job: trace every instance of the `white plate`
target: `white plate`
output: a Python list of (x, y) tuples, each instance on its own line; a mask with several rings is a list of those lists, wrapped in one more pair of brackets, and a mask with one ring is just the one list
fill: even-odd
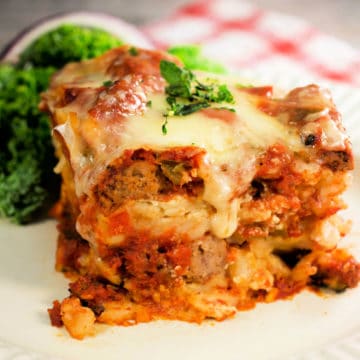
[[(235, 318), (221, 323), (208, 323), (201, 325), (161, 321), (129, 327), (117, 327), (99, 326), (99, 332), (96, 337), (78, 341), (69, 337), (65, 330), (51, 327), (46, 310), (54, 299), (61, 299), (67, 296), (67, 282), (62, 275), (54, 271), (54, 253), (57, 234), (54, 221), (48, 221), (30, 226), (20, 227), (2, 221), (0, 228), (0, 360), (18, 359), (27, 360), (56, 358), (65, 359), (169, 359), (173, 360), (196, 359), (280, 359), (285, 358), (310, 359), (360, 359), (360, 287), (335, 296), (320, 297), (308, 292), (303, 292), (290, 301), (280, 301), (270, 304), (260, 304), (253, 310), (239, 313)], [(352, 138), (357, 162), (353, 185), (345, 195), (350, 208), (344, 214), (354, 220), (353, 230), (345, 242), (360, 259), (360, 224), (359, 220), (360, 204), (360, 126), (356, 127), (359, 122), (360, 92), (344, 87), (334, 87), (333, 93), (339, 108), (342, 112), (347, 129)], [(297, 80), (272, 75), (279, 83), (290, 86), (297, 85)]]

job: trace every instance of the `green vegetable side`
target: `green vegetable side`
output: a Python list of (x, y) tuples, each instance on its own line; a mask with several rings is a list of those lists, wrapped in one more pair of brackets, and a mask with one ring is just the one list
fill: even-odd
[(37, 67), (52, 66), (56, 68), (60, 68), (69, 62), (89, 59), (100, 55), (110, 49), (122, 44), (122, 41), (107, 32), (100, 29), (82, 27), (69, 24), (65, 24), (47, 33), (36, 40), (21, 54), (19, 62), (20, 67), (30, 64)]
[[(15, 223), (24, 224), (35, 220), (51, 201), (55, 200), (58, 193), (59, 179), (53, 172), (56, 161), (51, 140), (49, 118), (38, 110), (40, 98), (39, 94), (47, 88), (51, 76), (55, 71), (71, 61), (78, 61), (98, 56), (108, 50), (121, 44), (121, 40), (102, 30), (94, 28), (86, 28), (70, 24), (65, 24), (37, 38), (21, 55), (17, 65), (0, 64), (0, 217), (6, 217)], [(202, 56), (200, 47), (190, 45), (170, 48), (169, 52), (180, 58), (188, 70), (200, 70), (217, 73), (224, 73), (225, 69), (220, 65), (206, 59)], [(167, 131), (165, 124), (163, 132)]]
[(38, 110), (40, 98), (39, 94), (47, 88), (50, 77), (56, 70), (71, 61), (77, 61), (97, 56), (122, 43), (119, 39), (99, 29), (93, 29), (67, 24), (59, 27), (40, 37), (21, 54), (19, 63), (14, 66), (6, 64), (0, 64), (0, 215), (7, 218), (16, 223), (24, 224), (34, 220), (49, 203), (54, 200), (58, 192), (59, 180), (52, 171), (56, 163), (51, 140), (49, 118)]
[(39, 96), (38, 94), (46, 88), (50, 75), (54, 72), (54, 68), (40, 68), (18, 69), (8, 65), (1, 65), (0, 70), (0, 196), (0, 213), (18, 223), (24, 223), (30, 220), (35, 211), (39, 209), (48, 196), (48, 185), (57, 181), (51, 170), (55, 162), (51, 143), (49, 122), (47, 116), (38, 110)]
[(226, 68), (222, 65), (207, 58), (203, 56), (201, 47), (196, 45), (177, 45), (179, 46), (170, 47), (168, 50), (169, 53), (179, 58), (184, 64), (187, 69), (194, 70), (198, 70), (218, 74), (223, 74), (227, 73)]

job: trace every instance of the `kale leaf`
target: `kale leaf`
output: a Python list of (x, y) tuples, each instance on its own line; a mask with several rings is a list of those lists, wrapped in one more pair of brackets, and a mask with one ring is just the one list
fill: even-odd
[(55, 71), (70, 61), (79, 61), (100, 55), (111, 48), (122, 44), (121, 40), (102, 30), (94, 28), (87, 28), (70, 24), (65, 24), (39, 37), (20, 55), (20, 60), (15, 66), (0, 64), (0, 216), (4, 216), (17, 223), (26, 223), (35, 219), (45, 207), (49, 203), (56, 198), (59, 188), (59, 178), (52, 172), (56, 163), (51, 138), (49, 118), (37, 108), (41, 98), (39, 94), (47, 88), (50, 77)]
[(54, 68), (42, 68), (16, 69), (12, 66), (2, 64), (0, 68), (0, 215), (8, 217), (18, 223), (25, 223), (29, 221), (37, 210), (41, 208), (45, 200), (49, 198), (48, 188), (57, 181), (51, 170), (55, 164), (50, 134), (50, 126), (47, 116), (38, 110), (39, 93), (47, 87), (50, 75), (54, 72)]

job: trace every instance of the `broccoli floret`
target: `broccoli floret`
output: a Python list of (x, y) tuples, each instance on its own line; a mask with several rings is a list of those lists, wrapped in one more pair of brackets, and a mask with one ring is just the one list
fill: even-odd
[(177, 46), (171, 47), (167, 50), (170, 54), (174, 55), (180, 59), (188, 69), (193, 70), (199, 70), (214, 73), (220, 74), (224, 74), (227, 72), (224, 66), (220, 64), (210, 60), (203, 56), (202, 53), (201, 47), (194, 45), (183, 45), (181, 46)]
[(52, 170), (55, 164), (50, 134), (50, 127), (48, 117), (39, 111), (38, 106), (40, 98), (39, 93), (47, 87), (50, 76), (55, 70), (54, 68), (32, 68), (19, 70), (9, 65), (0, 65), (0, 193), (0, 215), (6, 216), (18, 223), (25, 223), (31, 220), (33, 214), (43, 206), (44, 202), (49, 196), (49, 189), (57, 181)]
[(41, 36), (37, 39), (20, 55), (19, 66), (22, 67), (27, 64), (34, 66), (38, 66), (42, 67), (51, 66), (59, 68), (70, 62), (83, 60), (98, 56), (102, 54), (106, 51), (114, 47), (121, 45), (122, 41), (107, 32), (97, 28), (91, 28), (83, 27), (71, 24), (65, 24)]

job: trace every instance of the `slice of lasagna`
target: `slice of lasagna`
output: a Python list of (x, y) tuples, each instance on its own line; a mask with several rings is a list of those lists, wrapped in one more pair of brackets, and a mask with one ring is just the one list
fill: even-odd
[(49, 312), (53, 325), (65, 325), (72, 337), (81, 338), (92, 333), (94, 322), (127, 325), (159, 319), (176, 319), (199, 323), (207, 318), (222, 320), (232, 316), (239, 310), (252, 308), (259, 301), (269, 302), (290, 296), (308, 286), (329, 288), (338, 291), (357, 286), (360, 278), (360, 266), (352, 256), (336, 246), (350, 227), (335, 214), (346, 206), (339, 197), (347, 187), (353, 164), (351, 146), (329, 92), (313, 85), (297, 88), (282, 96), (275, 94), (272, 88), (243, 86), (232, 79), (204, 73), (193, 73), (183, 68), (177, 59), (163, 52), (125, 47), (115, 49), (96, 59), (68, 65), (53, 77), (49, 90), (43, 96), (42, 108), (51, 114), (55, 144), (59, 163), (56, 169), (62, 176), (61, 198), (57, 206), (59, 236), (55, 267), (72, 278), (70, 296), (61, 302), (56, 302)]

